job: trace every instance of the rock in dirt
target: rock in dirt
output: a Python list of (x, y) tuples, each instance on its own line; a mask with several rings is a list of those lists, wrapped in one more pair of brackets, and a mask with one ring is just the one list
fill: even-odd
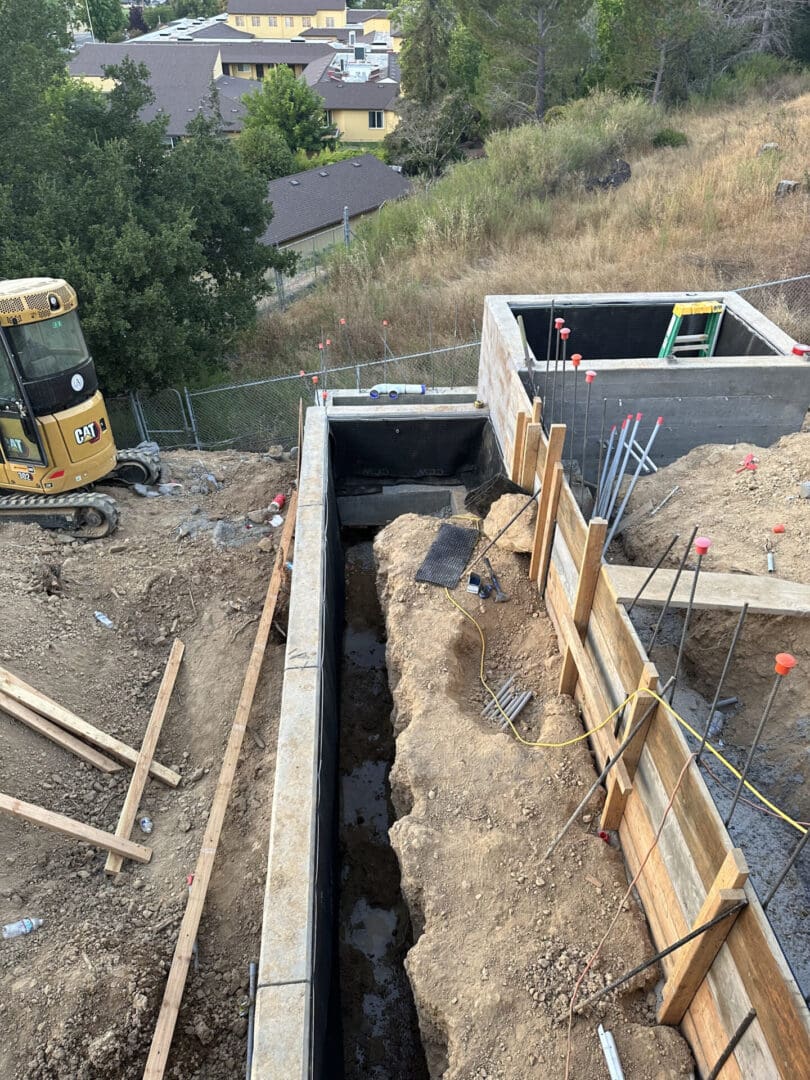
[[(534, 528), (537, 510), (535, 501), (517, 519), (497, 541), (495, 545), (506, 550), (518, 552), (530, 552), (532, 548)], [(484, 522), (484, 533), (491, 541), (510, 520), (526, 504), (526, 496), (521, 494), (508, 494), (502, 496), (493, 504)]]

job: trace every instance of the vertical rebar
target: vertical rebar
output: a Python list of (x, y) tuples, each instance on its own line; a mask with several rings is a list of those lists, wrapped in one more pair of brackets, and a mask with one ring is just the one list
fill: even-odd
[(627, 609), (628, 616), (630, 614), (648, 585), (657, 571), (659, 569), (679, 538), (679, 534), (674, 534), (669, 544), (650, 571)]
[(710, 707), (705, 727), (696, 757), (696, 764), (699, 764), (707, 741), (714, 714), (718, 706), (724, 683), (732, 661), (748, 610), (748, 602), (743, 604), (737, 624), (733, 634), (713, 700)]
[(803, 850), (810, 836), (810, 829), (807, 829), (797, 845), (762, 904), (763, 910), (767, 910), (769, 904), (775, 894), (781, 886), (790, 870), (796, 862)]
[[(605, 450), (605, 444), (604, 437), (606, 422), (606, 418), (607, 398), (603, 398), (602, 415), (601, 420), (599, 442), (599, 449), (596, 476), (596, 483), (594, 487), (593, 512), (595, 512), (599, 500), (601, 485), (602, 463)], [(615, 424), (611, 431), (611, 442), (615, 433)]]
[(551, 425), (556, 421), (556, 390), (561, 339), (560, 332), (564, 325), (564, 321), (561, 317), (554, 318), (554, 327), (557, 332), (555, 347), (555, 353), (552, 383), (551, 404)]
[(604, 512), (609, 502), (618, 465), (623, 452), (628, 432), (628, 427), (632, 414), (628, 414), (618, 431), (616, 445), (608, 468), (600, 499), (600, 504), (597, 508), (597, 513), (601, 516), (606, 516)]
[(697, 585), (703, 558), (711, 545), (711, 541), (706, 537), (698, 537), (695, 544), (698, 557), (695, 571), (693, 577), (689, 598), (685, 614), (669, 698), (670, 705), (672, 704), (682, 661), (693, 609)]
[[(644, 455), (639, 461), (617, 512), (611, 529), (605, 542), (604, 551), (608, 549), (610, 543), (617, 532), (625, 511), (641, 473), (644, 458), (648, 456), (663, 421), (663, 417), (659, 417), (651, 433), (644, 451)], [(632, 440), (628, 449), (632, 451)], [(616, 490), (618, 494), (618, 484)]]
[(573, 393), (572, 410), (570, 430), (570, 445), (569, 478), (568, 476), (569, 488), (572, 484), (574, 457), (575, 450), (574, 446), (577, 397), (578, 369), (581, 363), (582, 358), (580, 354), (576, 353), (571, 355), (571, 362), (574, 369), (573, 374)]
[(628, 436), (621, 464), (615, 479), (615, 483), (607, 509), (604, 517), (609, 521), (613, 512), (620, 489), (623, 478), (626, 471), (629, 460), (632, 444), (635, 439), (642, 416), (642, 413), (637, 413), (633, 424), (632, 431)]
[[(570, 336), (570, 328), (564, 326), (560, 331), (560, 335), (563, 341), (562, 350), (562, 372), (561, 395), (561, 413), (560, 418), (562, 423), (565, 423), (566, 417), (566, 372), (567, 350), (568, 339)], [(562, 457), (564, 461), (565, 453), (565, 445), (568, 440), (568, 432), (566, 429), (564, 440)]]
[(671, 587), (654, 628), (647, 649), (648, 656), (656, 642), (663, 621), (668, 611), (679, 580), (682, 573), (691, 550), (692, 544), (697, 534), (698, 526), (694, 526), (683, 556), (674, 576)]
[(580, 502), (582, 507), (584, 507), (584, 499), (585, 477), (587, 454), (587, 444), (592, 385), (596, 377), (596, 371), (586, 371), (585, 378), (587, 389), (583, 441), (581, 460)]
[(724, 824), (727, 829), (737, 804), (756, 750), (766, 723), (769, 717), (779, 687), (784, 677), (795, 665), (795, 660), (790, 654), (780, 653), (776, 657), (774, 682), (756, 731), (737, 785), (731, 806), (724, 820)]
[[(551, 360), (552, 342), (552, 338), (554, 323), (554, 317), (555, 303), (553, 298), (550, 305), (549, 316), (547, 351), (544, 385), (543, 390), (543, 419), (546, 420), (547, 407), (549, 396), (549, 372)], [(550, 418), (545, 425), (546, 432), (548, 433), (551, 421)]]

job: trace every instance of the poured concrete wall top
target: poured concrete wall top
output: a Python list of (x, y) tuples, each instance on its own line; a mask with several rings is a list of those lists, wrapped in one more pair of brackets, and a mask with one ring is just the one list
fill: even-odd
[[(568, 368), (568, 395), (564, 411), (559, 393), (555, 397), (555, 414), (550, 417), (551, 375), (546, 388), (547, 331), (541, 346), (535, 333), (533, 372), (527, 370), (516, 313), (543, 309), (547, 327), (551, 303), (557, 311), (576, 310), (580, 316), (580, 339), (586, 337), (581, 320), (592, 307), (595, 319), (609, 309), (618, 320), (627, 312), (651, 306), (660, 312), (678, 302), (720, 299), (735, 322), (734, 334), (749, 347), (758, 342), (767, 353), (672, 359), (634, 355), (629, 338), (627, 358), (594, 359), (578, 346), (576, 329), (569, 338), (568, 353), (583, 352), (580, 380), (585, 369), (595, 370), (585, 474), (592, 481), (597, 461), (602, 405), (606, 398), (607, 431), (630, 411), (644, 413), (644, 432), (660, 414), (665, 420), (655, 445), (655, 462), (668, 464), (698, 445), (747, 442), (766, 447), (782, 436), (799, 430), (810, 402), (810, 362), (792, 353), (793, 339), (735, 293), (648, 293), (547, 296), (491, 296), (486, 298), (479, 377), (479, 395), (489, 406), (497, 432), (505, 435), (518, 412), (527, 410), (533, 393), (546, 401), (545, 419), (574, 426), (576, 432), (583, 432), (585, 415), (584, 384), (580, 388), (576, 416), (572, 408), (572, 368)], [(522, 378), (521, 387), (509, 375), (516, 373)]]

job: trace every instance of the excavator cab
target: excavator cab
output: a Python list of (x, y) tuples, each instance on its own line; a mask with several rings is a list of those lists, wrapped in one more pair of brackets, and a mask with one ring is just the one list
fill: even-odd
[(103, 398), (99, 391), (95, 369), (80, 326), (75, 291), (62, 279), (31, 278), (0, 282), (0, 487), (16, 494), (0, 496), (0, 520), (34, 520), (47, 527), (70, 528), (78, 536), (93, 538), (112, 532), (117, 522), (117, 509), (111, 497), (93, 493), (73, 494), (104, 478), (126, 483), (155, 481), (160, 465), (152, 456), (132, 451), (117, 452)]

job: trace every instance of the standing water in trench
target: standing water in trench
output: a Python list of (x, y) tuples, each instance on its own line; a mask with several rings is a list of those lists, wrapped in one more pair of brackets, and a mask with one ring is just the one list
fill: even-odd
[(399, 865), (388, 840), (388, 829), (394, 820), (388, 777), (395, 750), (391, 716), (392, 704), (385, 663), (384, 621), (376, 590), (376, 570), (370, 533), (344, 535), (345, 565), (345, 620), (341, 677), (341, 712), (339, 754), (339, 973), (344, 1075), (349, 1080), (426, 1080), (428, 1075), (410, 985), (402, 963), (412, 941), (409, 915), (400, 891)]

